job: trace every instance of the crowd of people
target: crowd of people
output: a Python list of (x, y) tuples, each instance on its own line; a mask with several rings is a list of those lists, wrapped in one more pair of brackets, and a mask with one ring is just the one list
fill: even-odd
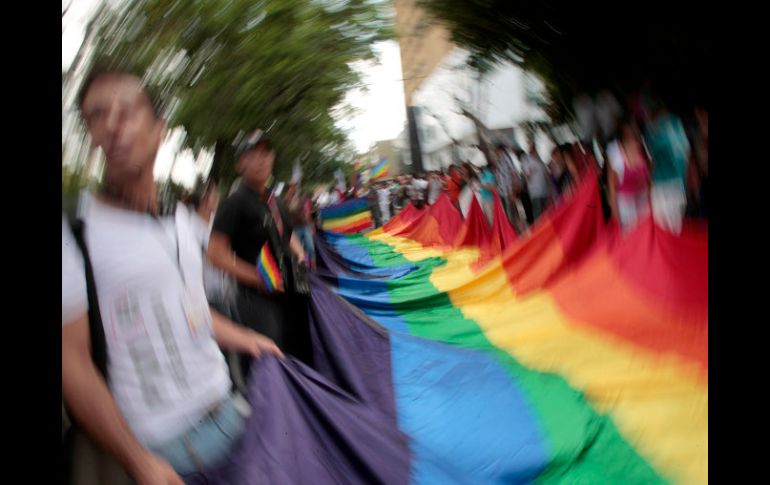
[[(555, 145), (544, 161), (533, 142), (526, 151), (514, 143), (499, 143), (485, 166), (479, 167), (467, 161), (450, 165), (447, 169), (400, 175), (390, 179), (375, 180), (362, 190), (339, 193), (333, 201), (358, 196), (368, 196), (376, 227), (384, 224), (410, 202), (419, 208), (434, 203), (443, 191), (463, 215), (467, 214), (474, 195), (491, 225), (495, 194), (499, 198), (510, 223), (519, 234), (523, 233), (550, 207), (572, 191), (581, 180), (590, 174), (599, 176), (605, 217), (616, 221), (625, 233), (633, 228), (640, 219), (650, 214), (661, 228), (674, 233), (680, 233), (684, 217), (707, 218), (708, 152), (708, 112), (701, 108), (696, 109), (687, 129), (680, 118), (667, 110), (661, 100), (651, 97), (640, 113), (633, 113), (618, 120), (610, 138), (597, 149), (593, 143), (576, 142)], [(597, 155), (606, 162), (600, 164)]]
[(432, 205), (442, 193), (446, 193), (449, 199), (465, 217), (468, 213), (473, 195), (477, 198), (487, 218), (491, 224), (495, 193), (499, 197), (508, 219), (518, 232), (524, 232), (548, 207), (556, 202), (561, 195), (569, 191), (581, 177), (577, 167), (588, 167), (588, 162), (581, 161), (590, 157), (588, 152), (575, 153), (582, 149), (572, 145), (557, 147), (552, 152), (549, 166), (542, 160), (533, 144), (527, 153), (512, 145), (498, 144), (494, 156), (486, 166), (478, 167), (469, 161), (451, 165), (445, 170), (433, 170), (423, 173), (400, 175), (392, 179), (373, 181), (368, 192), (376, 227), (384, 224), (410, 202), (419, 208), (426, 204)]

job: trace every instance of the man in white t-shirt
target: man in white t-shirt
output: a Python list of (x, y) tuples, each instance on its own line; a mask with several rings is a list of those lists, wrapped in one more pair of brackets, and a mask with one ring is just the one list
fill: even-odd
[(423, 174), (418, 174), (413, 178), (411, 186), (412, 190), (412, 201), (417, 208), (421, 208), (424, 204), (426, 197), (426, 193), (429, 183), (425, 179)]
[(380, 213), (381, 224), (383, 225), (387, 223), (390, 219), (390, 190), (387, 184), (383, 182), (379, 182), (376, 187), (376, 191), (377, 201)]
[(126, 72), (106, 71), (90, 75), (81, 92), (80, 108), (94, 146), (102, 148), (106, 159), (103, 187), (97, 194), (83, 193), (77, 214), (84, 223), (84, 237), (92, 267), (98, 303), (106, 342), (108, 382), (92, 361), (84, 260), (67, 222), (62, 221), (62, 395), (69, 411), (87, 434), (124, 466), (138, 484), (182, 484), (180, 476), (221, 463), (243, 431), (244, 410), (232, 396), (227, 367), (219, 347), (258, 356), (269, 353), (281, 355), (273, 342), (253, 331), (236, 325), (208, 308), (203, 285), (202, 256), (188, 210), (179, 204), (169, 216), (159, 207), (153, 176), (154, 161), (166, 128), (140, 78)]
[(529, 153), (524, 157), (523, 164), (523, 169), (526, 179), (530, 197), (532, 201), (534, 219), (537, 219), (546, 210), (551, 193), (551, 189), (548, 179), (548, 169), (538, 154), (535, 145), (531, 144)]
[(427, 200), (428, 204), (433, 205), (439, 197), (441, 193), (444, 188), (444, 184), (439, 171), (431, 171), (428, 176), (428, 191)]

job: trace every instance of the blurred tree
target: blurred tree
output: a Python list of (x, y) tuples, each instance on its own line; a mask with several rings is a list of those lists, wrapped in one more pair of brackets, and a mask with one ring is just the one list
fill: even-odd
[(300, 159), (306, 181), (330, 179), (340, 159), (352, 159), (353, 151), (344, 132), (335, 125), (335, 117), (346, 109), (342, 104), (347, 90), (360, 86), (360, 76), (353, 66), (356, 61), (373, 58), (372, 43), (393, 37), (388, 7), (383, 1), (352, 0), (338, 1), (290, 0), (232, 0), (228, 2), (193, 0), (129, 0), (100, 27), (96, 50), (99, 61), (145, 70), (148, 83), (159, 91), (168, 102), (165, 108), (171, 127), (183, 126), (187, 134), (184, 144), (197, 155), (203, 148), (214, 147), (214, 159), (210, 175), (226, 186), (235, 178), (232, 161), (234, 145), (244, 133), (258, 127), (268, 130), (277, 152), (275, 174), (280, 180), (289, 176), (293, 160)]
[(571, 98), (580, 93), (593, 94), (604, 88), (620, 93), (628, 93), (648, 83), (677, 109), (707, 103), (706, 92), (709, 62), (709, 29), (705, 17), (708, 8), (703, 4), (651, 0), (634, 6), (591, 6), (571, 0), (514, 1), (502, 0), (417, 0), (435, 19), (449, 29), (453, 42), (471, 52), (470, 65), (481, 72), (486, 72), (498, 62), (512, 62), (536, 73), (544, 80), (549, 97), (547, 113), (558, 122), (570, 111)]

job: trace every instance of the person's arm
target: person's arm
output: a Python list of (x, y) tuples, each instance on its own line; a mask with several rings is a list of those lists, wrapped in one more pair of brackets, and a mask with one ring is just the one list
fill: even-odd
[[(289, 240), (289, 249), (297, 259), (298, 262), (302, 263), (306, 263), (306, 253), (302, 244), (296, 234), (291, 228), (291, 225), (285, 222), (291, 220), (288, 216), (289, 212), (282, 204), (278, 204), (279, 209), (279, 213), (287, 230), (291, 230), (291, 234)], [(376, 202), (376, 192), (374, 195)]]
[(515, 198), (519, 198), (520, 195), (523, 189), (523, 184), (524, 182), (522, 178), (522, 174), (514, 169), (511, 173), (511, 181), (510, 185), (511, 193)]
[(682, 122), (677, 118), (675, 126), (676, 135), (678, 139), (680, 148), (682, 152), (682, 157), (685, 161), (686, 164), (689, 160), (692, 152), (692, 149)]
[(611, 210), (612, 217), (619, 223), (620, 222), (617, 203), (617, 186), (618, 180), (616, 172), (611, 168), (608, 167), (608, 192), (607, 197)]
[(697, 202), (700, 202), (700, 190), (699, 192), (700, 184), (700, 176), (698, 170), (698, 166), (694, 154), (691, 154), (689, 162), (687, 166), (687, 192), (690, 197)]
[(86, 432), (107, 452), (122, 464), (139, 485), (153, 485), (167, 484), (182, 485), (183, 481), (167, 462), (145, 449), (133, 435), (121, 414), (102, 376), (96, 369), (92, 360), (88, 316), (84, 313), (79, 318), (62, 326), (62, 396), (70, 412)]
[(542, 168), (546, 182), (548, 194), (547, 197), (551, 204), (554, 204), (558, 199), (558, 191), (556, 187), (556, 181), (551, 171), (545, 163), (541, 161), (542, 165)]
[(232, 276), (238, 281), (246, 285), (252, 286), (265, 291), (265, 285), (255, 266), (240, 258), (232, 251), (229, 237), (221, 232), (214, 230), (211, 234), (208, 249), (208, 258), (214, 265)]
[(297, 260), (301, 263), (307, 262), (306, 257), (307, 259), (306, 253), (301, 243), (297, 237), (295, 233), (292, 233), (290, 240), (290, 248), (291, 250), (297, 258)]
[(531, 163), (532, 162), (526, 161), (525, 162), (522, 167), (523, 172), (525, 176), (526, 181), (529, 183), (534, 174), (533, 167)]
[(252, 329), (238, 325), (229, 320), (211, 308), (213, 333), (215, 340), (220, 347), (226, 350), (230, 350), (250, 355), (254, 357), (259, 357), (266, 354), (272, 354), (282, 358), (285, 356), (273, 341), (267, 337), (258, 333)]
[(571, 157), (564, 157), (566, 164), (567, 169), (572, 179), (573, 183), (577, 184), (580, 179), (580, 174), (578, 169)]

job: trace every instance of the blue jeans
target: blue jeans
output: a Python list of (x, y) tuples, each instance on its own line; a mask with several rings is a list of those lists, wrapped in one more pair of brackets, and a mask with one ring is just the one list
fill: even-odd
[(179, 475), (183, 477), (223, 464), (226, 460), (232, 449), (242, 436), (245, 426), (245, 417), (237, 408), (231, 396), (200, 420), (198, 424), (179, 437), (151, 451), (166, 459)]

